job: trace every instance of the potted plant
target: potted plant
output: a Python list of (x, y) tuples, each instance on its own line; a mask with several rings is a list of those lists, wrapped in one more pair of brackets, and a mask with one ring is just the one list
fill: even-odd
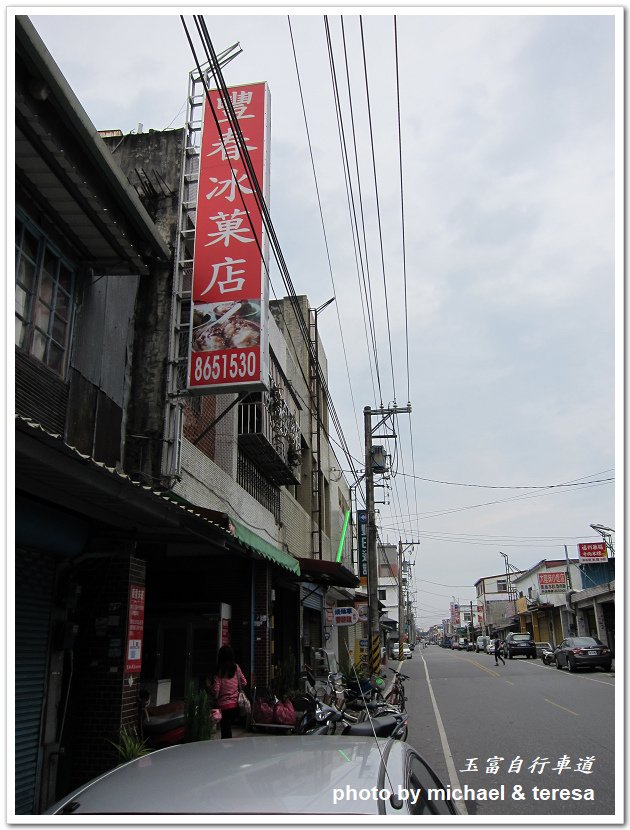
[(143, 757), (151, 752), (146, 746), (145, 741), (141, 739), (134, 727), (125, 725), (121, 727), (119, 743), (107, 740), (116, 750), (119, 765), (139, 757)]
[(189, 742), (212, 739), (216, 731), (216, 724), (213, 715), (214, 703), (204, 689), (199, 690), (195, 684), (191, 682), (188, 689), (188, 693), (185, 700), (184, 717), (184, 741)]

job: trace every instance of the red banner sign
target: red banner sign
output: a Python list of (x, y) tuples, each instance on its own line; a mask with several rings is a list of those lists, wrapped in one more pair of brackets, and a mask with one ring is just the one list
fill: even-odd
[(538, 574), (539, 589), (541, 593), (562, 592), (566, 591), (567, 587), (566, 580), (566, 572), (543, 572)]
[(142, 649), (145, 601), (145, 587), (131, 584), (129, 594), (129, 611), (125, 673), (140, 674), (142, 663)]
[(607, 554), (607, 550), (605, 542), (599, 542), (597, 543), (583, 543), (578, 545), (579, 559), (581, 564), (591, 563), (606, 562), (608, 558)]
[[(228, 119), (221, 94), (214, 90), (209, 93), (211, 104), (206, 100), (201, 145), (193, 268), (190, 349), (188, 389), (196, 393), (260, 388), (268, 384), (267, 333), (267, 316), (268, 282), (264, 264), (267, 243), (261, 214), (235, 133)], [(229, 94), (248, 153), (263, 193), (267, 200), (268, 162), (266, 151), (269, 128), (269, 94), (265, 83), (230, 88)]]

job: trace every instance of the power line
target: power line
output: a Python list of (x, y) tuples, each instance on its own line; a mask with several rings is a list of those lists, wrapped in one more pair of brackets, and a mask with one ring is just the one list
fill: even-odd
[(387, 335), (388, 334), (389, 351), (394, 405), (396, 405), (396, 390), (390, 320), (385, 263), (384, 258), (383, 238), (377, 175), (372, 118), (370, 102), (370, 97), (363, 25), (363, 18), (360, 14), (359, 19), (362, 49), (365, 84), (370, 141), (377, 221), (379, 234), (379, 242), (385, 304)]
[[(254, 193), (270, 242), (293, 308), (297, 322), (326, 399), (328, 410), (351, 468), (358, 479), (347, 444), (320, 365), (316, 358), (307, 325), (297, 301), (297, 297), (273, 224), (244, 139), (238, 121), (221, 68), (204, 20), (202, 16), (194, 16), (195, 21), (209, 64), (222, 98), (226, 114), (245, 166), (246, 175)], [(183, 15), (181, 18), (201, 77), (203, 77)], [(207, 99), (211, 102), (208, 89), (206, 88)]]
[[(336, 74), (334, 56), (327, 16), (324, 16), (333, 90), (333, 96), (336, 109), (344, 172), (357, 269), (357, 276), (362, 309), (374, 398), (376, 399), (376, 393), (372, 371), (372, 352), (374, 362), (374, 370), (379, 391), (379, 399), (383, 401), (378, 356), (375, 322), (365, 227), (365, 222), (355, 126), (344, 23), (341, 16), (341, 26), (348, 101), (357, 185), (357, 192), (363, 239), (363, 251), (361, 247), (361, 238), (357, 216), (357, 210), (352, 183), (352, 178), (345, 134), (344, 121)], [(370, 339), (372, 351), (370, 353)]]
[[(310, 134), (297, 56), (291, 23), (290, 16), (287, 17), (299, 91), (312, 169), (324, 240), (333, 293), (336, 298), (337, 292), (335, 283), (322, 206)], [(341, 322), (339, 304), (336, 302), (336, 310), (349, 388), (357, 430), (357, 434), (360, 438), (356, 403), (354, 399), (347, 353)]]
[[(422, 481), (445, 485), (463, 487), (485, 489), (526, 490), (540, 490), (576, 486), (583, 484), (588, 484), (603, 483), (616, 480), (612, 477), (590, 481), (572, 480), (571, 482), (543, 485), (493, 485), (470, 483), (465, 483), (434, 479), (411, 475), (407, 476)], [(403, 472), (402, 475), (407, 475)], [(588, 476), (583, 478), (589, 478)]]

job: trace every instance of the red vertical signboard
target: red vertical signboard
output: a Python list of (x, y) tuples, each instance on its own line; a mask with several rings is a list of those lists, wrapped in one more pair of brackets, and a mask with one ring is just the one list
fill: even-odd
[(142, 649), (145, 601), (145, 588), (131, 583), (129, 594), (129, 612), (126, 655), (125, 662), (125, 673), (140, 674), (142, 665)]
[[(262, 388), (268, 384), (267, 277), (265, 265), (267, 243), (261, 214), (242, 154), (219, 91), (211, 90), (205, 104), (201, 147), (193, 266), (191, 330), (188, 387), (190, 392), (198, 393)], [(267, 201), (268, 171), (269, 95), (265, 82), (230, 88), (229, 94), (248, 153), (262, 191)]]

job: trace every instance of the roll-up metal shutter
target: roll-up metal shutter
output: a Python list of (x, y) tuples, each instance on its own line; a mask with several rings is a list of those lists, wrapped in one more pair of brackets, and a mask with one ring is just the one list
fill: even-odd
[(323, 594), (322, 589), (310, 583), (303, 583), (303, 595), (301, 603), (304, 608), (309, 608), (314, 610), (321, 611), (323, 606)]
[(36, 811), (40, 773), (41, 726), (47, 679), (48, 648), (55, 563), (53, 555), (17, 549), (16, 554), (15, 571), (15, 814), (30, 814)]

